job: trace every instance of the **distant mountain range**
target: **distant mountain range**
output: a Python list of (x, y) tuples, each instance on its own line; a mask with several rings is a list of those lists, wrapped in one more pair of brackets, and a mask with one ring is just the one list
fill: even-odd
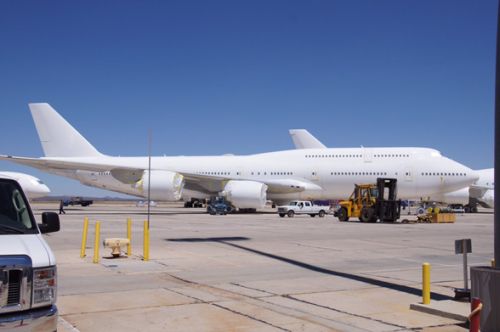
[(89, 200), (93, 200), (94, 202), (103, 201), (127, 201), (134, 202), (143, 201), (146, 199), (132, 198), (113, 197), (109, 196), (101, 197), (82, 196), (78, 196), (60, 195), (58, 196), (56, 195), (54, 196), (49, 196), (37, 198), (35, 198), (31, 201), (38, 202), (51, 202), (63, 200), (67, 200), (71, 198), (77, 197), (81, 197), (82, 199)]

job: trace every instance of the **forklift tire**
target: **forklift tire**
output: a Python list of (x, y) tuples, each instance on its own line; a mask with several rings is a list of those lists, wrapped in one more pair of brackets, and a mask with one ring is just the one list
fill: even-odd
[(325, 211), (321, 210), (322, 211), (319, 211), (318, 215), (321, 219), (322, 218), (325, 216)]
[(359, 219), (360, 219), (361, 222), (373, 222), (374, 216), (374, 210), (370, 208), (362, 208)]
[(344, 221), (348, 221), (349, 219), (348, 215), (347, 210), (345, 207), (341, 207), (337, 212), (337, 214), (339, 221), (344, 222)]
[(290, 218), (294, 217), (295, 212), (293, 210), (289, 210), (287, 213), (287, 216)]

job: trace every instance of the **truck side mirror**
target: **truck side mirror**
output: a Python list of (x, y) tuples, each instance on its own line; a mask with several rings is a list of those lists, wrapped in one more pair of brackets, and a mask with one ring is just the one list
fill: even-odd
[(54, 232), (56, 232), (60, 230), (60, 223), (58, 214), (53, 212), (46, 212), (42, 213), (42, 224), (38, 224), (38, 226), (42, 234)]

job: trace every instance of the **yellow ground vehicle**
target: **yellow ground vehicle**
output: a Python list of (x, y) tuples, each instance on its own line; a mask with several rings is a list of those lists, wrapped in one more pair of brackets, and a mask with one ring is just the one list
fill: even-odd
[(401, 202), (397, 198), (397, 179), (377, 178), (377, 184), (356, 184), (354, 190), (349, 199), (339, 202), (340, 208), (334, 214), (341, 221), (347, 221), (352, 217), (358, 218), (363, 222), (375, 222), (379, 219), (382, 221), (396, 221), (400, 215)]

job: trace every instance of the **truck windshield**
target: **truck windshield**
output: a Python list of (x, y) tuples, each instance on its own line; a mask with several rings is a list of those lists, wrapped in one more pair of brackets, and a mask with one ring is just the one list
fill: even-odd
[(15, 182), (11, 181), (4, 181), (0, 181), (0, 234), (15, 234), (34, 233), (36, 230), (31, 218), (31, 215), (27, 203), (24, 198)]

